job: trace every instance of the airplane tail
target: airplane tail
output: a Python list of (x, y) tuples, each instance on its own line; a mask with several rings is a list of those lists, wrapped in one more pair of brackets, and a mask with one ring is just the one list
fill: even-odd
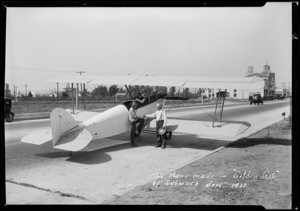
[(88, 131), (79, 125), (67, 110), (61, 108), (57, 108), (52, 111), (50, 115), (51, 125), (52, 137), (53, 147), (56, 148), (64, 150), (73, 151), (77, 151), (82, 149), (92, 140), (92, 136), (89, 131)]

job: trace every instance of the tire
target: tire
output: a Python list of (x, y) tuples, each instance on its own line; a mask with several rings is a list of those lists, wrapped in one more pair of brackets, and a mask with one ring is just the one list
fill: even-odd
[[(167, 132), (165, 135), (165, 138), (168, 139), (166, 140), (171, 139), (172, 135), (172, 130), (171, 132)], [(169, 134), (169, 135), (168, 136), (168, 134)]]
[(14, 115), (11, 113), (10, 113), (5, 117), (7, 118), (5, 118), (7, 122), (12, 122), (14, 119)]
[(137, 129), (136, 131), (135, 129), (135, 137), (138, 137), (141, 133), (141, 131)]

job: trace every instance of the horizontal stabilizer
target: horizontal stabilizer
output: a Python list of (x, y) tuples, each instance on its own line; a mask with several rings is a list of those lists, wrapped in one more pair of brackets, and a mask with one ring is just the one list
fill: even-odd
[(38, 145), (40, 145), (52, 140), (52, 134), (51, 129), (43, 129), (45, 130), (40, 130), (29, 134), (24, 137), (20, 140), (21, 142), (33, 144)]
[(54, 148), (63, 150), (72, 151), (78, 151), (84, 148), (89, 144), (92, 139), (92, 134), (91, 136), (90, 132), (85, 129), (80, 129), (75, 131), (74, 131), (61, 136), (54, 147)]

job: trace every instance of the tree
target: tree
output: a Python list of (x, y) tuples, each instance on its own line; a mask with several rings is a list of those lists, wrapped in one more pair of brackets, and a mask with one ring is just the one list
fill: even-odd
[(62, 94), (62, 98), (65, 99), (69, 97), (69, 94), (68, 93), (64, 91)]
[(106, 86), (101, 85), (97, 87), (92, 91), (92, 95), (95, 100), (96, 97), (96, 99), (98, 98), (107, 96), (108, 91)]
[(32, 98), (33, 96), (34, 95), (30, 92), (32, 91), (29, 91), (28, 96), (28, 98)]
[(118, 90), (119, 88), (118, 92), (121, 93), (125, 93), (127, 91), (122, 88), (124, 87), (119, 87)]
[(174, 96), (176, 89), (173, 85), (172, 87), (170, 87), (169, 93), (171, 97), (175, 97)]
[(155, 86), (154, 88), (156, 92), (168, 93), (167, 92), (167, 87), (163, 86)]
[(117, 92), (118, 93), (119, 90), (117, 85), (112, 85), (110, 86), (108, 91), (110, 96), (114, 96)]
[(189, 95), (189, 88), (185, 88), (183, 91), (183, 97), (187, 97), (188, 99)]

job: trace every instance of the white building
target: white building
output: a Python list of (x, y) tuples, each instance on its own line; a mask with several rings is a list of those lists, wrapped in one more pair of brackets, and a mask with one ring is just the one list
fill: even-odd
[[(263, 97), (264, 91), (265, 82), (262, 78), (255, 76), (251, 77), (228, 77), (228, 80), (225, 80), (219, 83), (223, 85), (221, 86), (225, 86), (229, 87), (225, 90), (228, 92), (228, 98), (239, 99), (248, 99), (250, 94), (259, 92)], [(221, 89), (215, 88), (217, 89), (206, 89), (204, 93), (204, 95), (210, 98), (215, 98), (220, 90)], [(256, 85), (257, 83), (259, 88), (254, 88), (254, 82)], [(244, 86), (241, 86), (240, 83), (244, 84)], [(235, 85), (235, 83), (239, 83), (239, 85)], [(223, 88), (221, 91), (225, 91)]]

